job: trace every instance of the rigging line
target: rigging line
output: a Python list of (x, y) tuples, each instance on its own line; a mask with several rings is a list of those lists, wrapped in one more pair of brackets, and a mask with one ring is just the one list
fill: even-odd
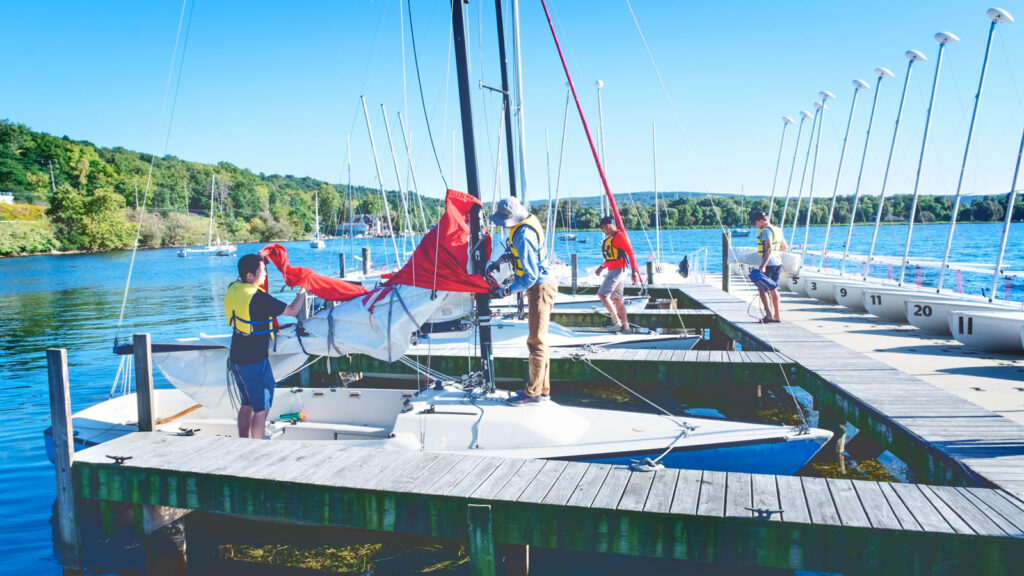
[(174, 91), (170, 107), (170, 112), (168, 120), (168, 127), (164, 145), (164, 153), (169, 149), (169, 142), (171, 135), (171, 130), (175, 113), (177, 96), (180, 90), (180, 86), (182, 77), (185, 58), (187, 51), (187, 45), (190, 31), (192, 16), (198, 0), (194, 0), (189, 11), (188, 19), (185, 24), (185, 31), (182, 43), (181, 57), (178, 63), (178, 73), (176, 78)]
[(694, 153), (684, 130), (678, 114), (666, 85), (635, 14), (629, 0), (625, 0), (636, 27), (656, 74), (664, 94), (669, 104), (675, 122), (682, 136), (686, 149), (690, 156), (702, 185), (706, 193), (710, 194), (710, 192), (699, 163)]
[[(433, 153), (441, 179), (447, 189), (449, 186), (443, 171), (430, 126), (430, 120), (426, 106), (418, 57), (417, 45), (415, 37), (413, 19), (411, 8), (412, 1), (410, 0), (405, 3), (409, 18), (409, 27), (414, 58), (418, 87), (428, 135)], [(450, 59), (450, 47), (449, 49), (449, 61)]]
[[(122, 328), (126, 305), (138, 247), (138, 240), (141, 234), (142, 221), (151, 185), (155, 161), (155, 155), (151, 155), (150, 164), (147, 177), (143, 200), (139, 214), (136, 239), (134, 243), (121, 304), (117, 328), (117, 332)], [(163, 125), (164, 115), (166, 111), (168, 98), (178, 52), (178, 43), (180, 39), (185, 16), (185, 10), (189, 0), (183, 0), (182, 7), (177, 30), (163, 98), (160, 117), (160, 125)], [(167, 137), (165, 141), (165, 154), (171, 127), (170, 119), (167, 125)], [(183, 44), (182, 57), (182, 63), (184, 59), (184, 46)], [(175, 89), (175, 100), (177, 93)]]
[[(482, 13), (483, 1), (475, 4), (477, 9), (478, 41), (478, 61), (479, 65), (478, 84), (478, 89), (482, 95), (484, 88), (483, 82), (484, 70), (483, 30)], [(480, 100), (483, 117), (483, 126), (489, 126), (488, 103), (488, 99), (481, 96)], [(491, 142), (485, 133), (483, 140), (487, 146), (487, 154), (482, 156), (489, 160), (493, 151)]]
[(1017, 105), (1015, 111), (1021, 111), (1024, 106), (1024, 101), (1018, 88), (1013, 71), (1012, 60), (1009, 55), (1004, 41), (1002, 35), (996, 35), (996, 37), (1007, 61), (1007, 70), (1016, 96), (1016, 100)]
[[(557, 200), (559, 196), (563, 162), (564, 158), (567, 129), (567, 123), (570, 107), (570, 99), (571, 93), (567, 87), (566, 92), (566, 98), (563, 117), (563, 122), (562, 135), (559, 154), (558, 169), (557, 167), (555, 185), (556, 211), (557, 213)], [(571, 210), (571, 193), (566, 196)], [(552, 242), (548, 244), (554, 246), (554, 230), (551, 233)], [(567, 221), (569, 216), (566, 216), (566, 229), (572, 224)], [(569, 252), (568, 243), (566, 239), (566, 251)]]

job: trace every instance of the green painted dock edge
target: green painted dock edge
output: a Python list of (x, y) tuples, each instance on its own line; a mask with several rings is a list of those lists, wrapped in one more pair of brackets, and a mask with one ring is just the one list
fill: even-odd
[[(608, 382), (608, 378), (594, 367), (621, 381), (670, 384), (674, 386), (706, 386), (709, 381), (727, 388), (750, 387), (754, 381), (766, 386), (783, 385), (787, 383), (779, 367), (791, 374), (798, 367), (778, 354), (753, 353), (718, 351), (660, 351), (634, 350), (596, 351), (587, 353), (585, 357), (592, 365), (570, 356), (575, 350), (551, 349), (550, 376), (553, 381)], [(364, 355), (353, 355), (331, 359), (332, 369), (336, 372), (413, 375), (413, 369), (403, 364), (386, 362)], [(409, 357), (428, 365), (432, 369), (457, 378), (471, 370), (465, 357), (432, 355), (427, 362), (427, 356), (408, 353)], [(525, 360), (525, 355), (508, 357), (496, 353), (494, 359), (495, 373), (507, 378), (528, 379), (528, 365)], [(322, 365), (318, 363), (313, 369), (323, 371)]]
[(716, 515), (665, 513), (532, 503), (383, 490), (368, 490), (255, 478), (120, 466), (115, 464), (76, 462), (72, 471), (77, 497), (144, 505), (167, 506), (211, 513), (313, 526), (333, 526), (447, 538), (469, 539), (470, 505), (489, 505), (494, 543), (539, 546), (569, 550), (792, 569), (825, 570), (844, 573), (955, 574), (965, 573), (1020, 574), (1024, 569), (1024, 538), (948, 534), (764, 520)]

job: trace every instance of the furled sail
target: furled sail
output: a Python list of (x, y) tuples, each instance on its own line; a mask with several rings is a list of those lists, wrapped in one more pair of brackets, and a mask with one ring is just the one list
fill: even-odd
[[(460, 317), (471, 311), (473, 293), (487, 292), (489, 283), (480, 275), (468, 273), (470, 258), (468, 215), (472, 207), (481, 203), (472, 196), (448, 189), (443, 214), (438, 224), (426, 234), (406, 264), (382, 285), (369, 291), (348, 282), (318, 274), (309, 269), (289, 265), (285, 248), (278, 244), (269, 245), (260, 252), (280, 269), (288, 286), (301, 286), (323, 299), (337, 302), (333, 307), (323, 309), (297, 326), (289, 326), (278, 332), (272, 343), (269, 357), (276, 379), (280, 381), (302, 367), (308, 356), (337, 356), (359, 353), (390, 362), (398, 360), (411, 345), (413, 335), (422, 324)], [(207, 408), (227, 407), (227, 356), (230, 336), (199, 336), (199, 344), (225, 347), (191, 352), (154, 353), (154, 363), (173, 385)], [(489, 256), (490, 240), (487, 236), (484, 248)]]

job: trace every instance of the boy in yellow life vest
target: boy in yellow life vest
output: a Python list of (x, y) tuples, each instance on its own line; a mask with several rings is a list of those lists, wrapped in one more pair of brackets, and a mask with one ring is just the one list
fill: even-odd
[(516, 197), (509, 197), (499, 202), (490, 218), (492, 223), (509, 229), (508, 254), (511, 258), (515, 276), (511, 285), (506, 289), (499, 287), (490, 292), (493, 298), (502, 298), (510, 294), (525, 291), (528, 303), (528, 320), (529, 334), (527, 338), (529, 375), (529, 380), (526, 388), (508, 399), (508, 404), (515, 406), (529, 406), (550, 399), (550, 370), (547, 338), (551, 312), (557, 295), (557, 282), (551, 273), (546, 254), (544, 232), (538, 219), (529, 213)]
[[(784, 235), (781, 229), (769, 223), (767, 216), (762, 210), (754, 210), (751, 214), (752, 221), (759, 230), (757, 235), (758, 253), (762, 258), (759, 268), (762, 273), (776, 283), (779, 279), (782, 265), (782, 260), (779, 252), (788, 248), (783, 237)], [(766, 312), (766, 316), (760, 320), (764, 323), (777, 323), (781, 321), (780, 314), (780, 299), (777, 289), (765, 290), (758, 286), (759, 297)], [(769, 307), (769, 299), (771, 303)]]
[(631, 278), (633, 284), (637, 284), (641, 279), (634, 251), (626, 234), (620, 233), (613, 216), (605, 216), (600, 221), (600, 228), (606, 237), (602, 244), (602, 255), (605, 261), (594, 271), (599, 277), (604, 270), (608, 271), (598, 291), (598, 296), (610, 314), (610, 321), (603, 326), (612, 331), (631, 331), (624, 303), (624, 286), (626, 275), (626, 266), (629, 265), (632, 271)]
[(239, 436), (260, 439), (264, 438), (265, 422), (274, 397), (275, 380), (268, 358), (270, 341), (274, 328), (274, 318), (281, 315), (296, 316), (305, 306), (305, 289), (301, 288), (293, 301), (287, 305), (266, 293), (262, 288), (266, 277), (266, 262), (255, 254), (247, 254), (238, 259), (238, 279), (230, 285), (224, 298), (226, 321), (233, 329), (229, 358), (230, 367), (234, 375), (241, 401), (237, 420)]

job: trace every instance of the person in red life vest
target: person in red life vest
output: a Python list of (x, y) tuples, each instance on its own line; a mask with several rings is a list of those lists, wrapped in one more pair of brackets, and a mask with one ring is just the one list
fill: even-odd
[[(780, 251), (788, 248), (783, 236), (783, 231), (770, 223), (764, 211), (755, 209), (751, 214), (751, 219), (759, 230), (757, 237), (758, 252), (762, 259), (758, 269), (767, 277), (775, 283), (779, 281), (782, 264)], [(765, 323), (777, 323), (781, 321), (780, 314), (780, 299), (777, 289), (767, 290), (758, 285), (759, 296), (766, 315), (761, 321)]]
[(264, 438), (265, 422), (274, 397), (275, 379), (268, 359), (270, 342), (274, 331), (274, 318), (281, 315), (296, 316), (305, 306), (306, 290), (302, 288), (291, 303), (287, 305), (266, 293), (262, 288), (266, 277), (266, 262), (256, 254), (247, 254), (238, 259), (238, 279), (229, 286), (224, 298), (224, 305), (227, 322), (233, 329), (229, 358), (230, 368), (233, 374), (241, 400), (241, 406), (237, 418), (239, 436), (260, 439)]
[(599, 277), (604, 270), (608, 271), (597, 294), (610, 314), (610, 321), (603, 326), (612, 331), (631, 331), (624, 303), (623, 289), (626, 276), (627, 259), (632, 272), (632, 284), (640, 282), (640, 274), (633, 249), (627, 235), (620, 232), (612, 216), (605, 216), (600, 221), (600, 228), (606, 237), (602, 244), (602, 255), (605, 261), (594, 271)]
[(544, 231), (537, 217), (529, 213), (516, 197), (509, 197), (498, 202), (489, 221), (509, 230), (507, 254), (514, 268), (514, 280), (508, 288), (497, 287), (491, 291), (492, 298), (502, 298), (510, 294), (525, 291), (528, 303), (528, 321), (529, 379), (526, 389), (508, 398), (507, 403), (513, 406), (525, 406), (534, 405), (550, 399), (550, 365), (547, 339), (550, 316), (557, 294), (557, 282), (551, 273), (546, 253)]

